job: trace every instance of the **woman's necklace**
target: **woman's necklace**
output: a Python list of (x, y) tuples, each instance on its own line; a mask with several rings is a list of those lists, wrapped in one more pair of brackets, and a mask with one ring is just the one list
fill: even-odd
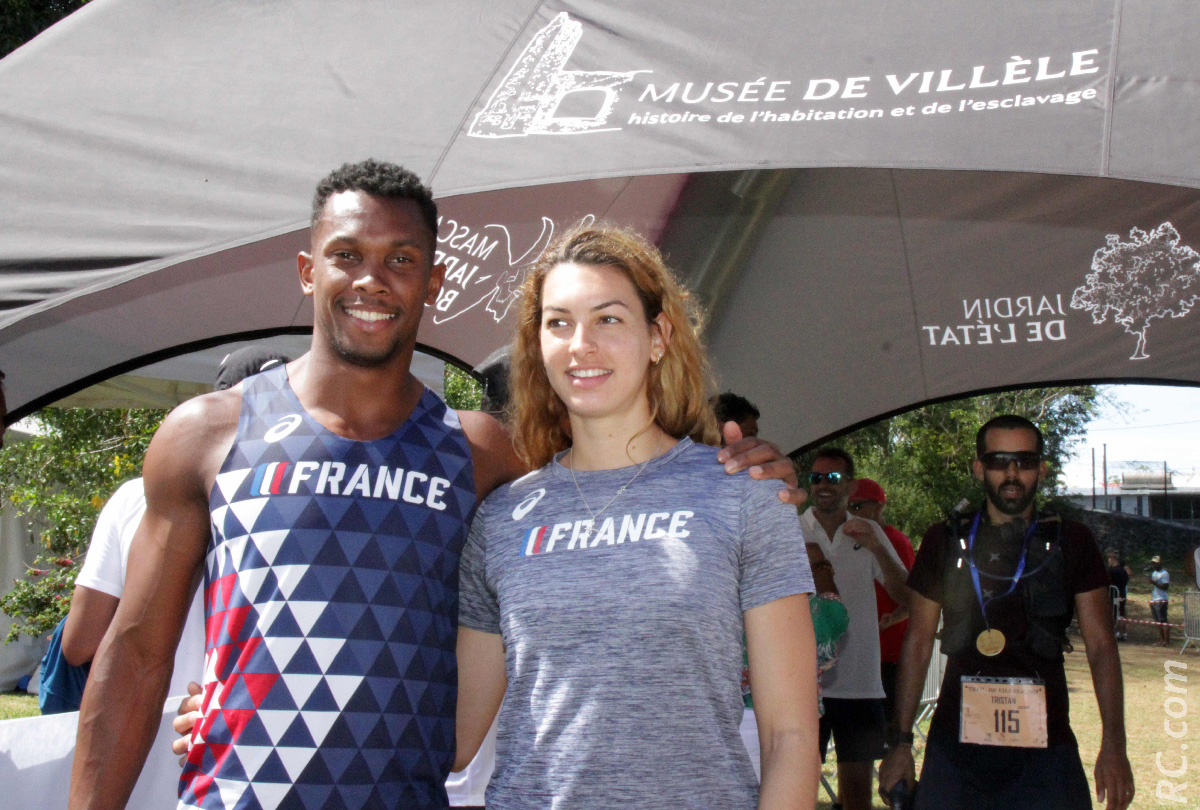
[(618, 489), (612, 498), (599, 511), (593, 511), (582, 492), (577, 480), (573, 464), (569, 467), (575, 487), (580, 498), (591, 517), (591, 525), (583, 529), (581, 536), (582, 542), (586, 543), (590, 540), (590, 536), (593, 530), (597, 529), (596, 525), (599, 518), (615, 501), (640, 475), (651, 460), (657, 457), (664, 434), (660, 430), (660, 435), (653, 452), (638, 468), (630, 479)]

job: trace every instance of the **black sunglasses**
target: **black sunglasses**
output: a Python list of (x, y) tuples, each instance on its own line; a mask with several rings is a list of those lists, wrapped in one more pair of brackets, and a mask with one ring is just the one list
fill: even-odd
[(814, 472), (810, 472), (807, 477), (808, 483), (812, 485), (818, 484), (823, 481), (827, 481), (832, 484), (840, 483), (844, 479), (848, 477), (845, 473), (835, 471), (826, 473)]
[(1006, 471), (1011, 464), (1016, 464), (1020, 471), (1033, 471), (1038, 469), (1042, 459), (1039, 453), (1031, 451), (1023, 451), (1021, 452), (989, 452), (982, 455), (980, 459), (986, 470), (997, 472)]

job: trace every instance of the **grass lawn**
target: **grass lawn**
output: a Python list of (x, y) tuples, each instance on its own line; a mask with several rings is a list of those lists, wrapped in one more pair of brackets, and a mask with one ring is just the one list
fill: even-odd
[[(1194, 644), (1180, 656), (1184, 638), (1178, 627), (1172, 630), (1172, 646), (1165, 648), (1152, 646), (1158, 637), (1156, 626), (1129, 624), (1127, 628), (1129, 640), (1119, 644), (1124, 678), (1127, 748), (1137, 793), (1131, 806), (1140, 810), (1159, 810), (1200, 805), (1200, 749), (1200, 705), (1190, 692), (1200, 690), (1200, 652)], [(1088, 778), (1094, 789), (1092, 772), (1100, 745), (1101, 727), (1091, 677), (1081, 638), (1076, 631), (1069, 636), (1076, 649), (1065, 657), (1071, 705), (1071, 724), (1080, 745), (1080, 752)], [(1150, 620), (1149, 600), (1150, 584), (1135, 566), (1127, 614), (1130, 619)], [(1182, 599), (1178, 596), (1189, 584), (1182, 571), (1171, 570), (1172, 600), (1168, 619), (1182, 624)], [(1173, 667), (1174, 672), (1189, 679), (1172, 683), (1189, 689), (1186, 695), (1169, 692), (1164, 688), (1165, 662), (1182, 662), (1187, 668)], [(1172, 801), (1155, 796), (1159, 780), (1188, 785), (1174, 794), (1187, 802)], [(1187, 700), (1187, 715), (1176, 719), (1168, 716), (1164, 704), (1168, 697)], [(1180, 756), (1188, 756), (1186, 773), (1175, 778), (1161, 774), (1155, 760), (1159, 755), (1164, 769), (1178, 771), (1184, 764)], [(832, 750), (822, 772), (836, 790), (836, 767)], [(1186, 721), (1187, 732), (1179, 740), (1169, 736), (1163, 727), (1167, 719), (1178, 732)], [(818, 808), (831, 807), (824, 789), (820, 790)], [(1175, 701), (1170, 708), (1178, 715), (1183, 707)], [(922, 750), (919, 746), (916, 752), (919, 775)], [(877, 795), (874, 807), (886, 807)], [(1196, 716), (1190, 709), (1197, 704)]]
[(40, 715), (37, 696), (21, 691), (14, 691), (6, 693), (0, 693), (0, 720), (28, 717)]

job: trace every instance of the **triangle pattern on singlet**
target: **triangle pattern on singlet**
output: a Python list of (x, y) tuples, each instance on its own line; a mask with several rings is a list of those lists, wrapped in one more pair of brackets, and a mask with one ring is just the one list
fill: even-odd
[[(210, 493), (214, 537), (205, 561), (206, 661), (203, 711), (181, 781), (181, 807), (273, 809), (444, 807), (443, 779), (453, 748), (454, 692), (453, 632), (457, 561), (475, 496), (470, 453), (455, 416), (427, 391), (408, 423), (391, 436), (374, 442), (351, 442), (320, 427), (300, 408), (281, 368), (246, 380), (237, 439)], [(433, 478), (446, 479), (433, 507), (428, 482)], [(319, 495), (315, 487), (325, 472), (328, 479)], [(338, 495), (333, 495), (337, 470), (342, 470)]]

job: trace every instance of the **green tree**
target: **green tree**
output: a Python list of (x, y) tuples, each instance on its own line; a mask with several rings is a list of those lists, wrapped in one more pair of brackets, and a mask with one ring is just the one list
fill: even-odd
[(45, 408), (32, 418), (40, 434), (27, 441), (10, 441), (0, 452), (0, 500), (14, 506), (29, 522), (34, 543), (41, 549), (33, 566), (0, 601), (0, 609), (15, 620), (5, 642), (14, 640), (22, 633), (35, 636), (48, 632), (68, 610), (75, 577), (86, 551), (100, 509), (120, 484), (139, 475), (148, 443), (167, 412), (158, 410), (106, 410)]
[(56, 22), (84, 5), (89, 0), (0, 0), (0, 57), (5, 56)]
[(446, 363), (444, 375), (444, 400), (450, 408), (461, 410), (478, 410), (481, 405), (483, 389), (480, 383), (468, 372), (450, 363)]
[[(941, 521), (964, 496), (974, 504), (982, 503), (983, 491), (971, 474), (971, 462), (975, 456), (975, 435), (980, 425), (994, 416), (1010, 412), (1027, 417), (1040, 427), (1045, 437), (1049, 476), (1042, 486), (1042, 494), (1053, 494), (1059, 483), (1062, 468), (1105, 396), (1094, 385), (1018, 390), (929, 405), (867, 426), (834, 442), (855, 457), (858, 475), (880, 481), (888, 495), (886, 518), (917, 542), (931, 524)], [(811, 453), (801, 460), (806, 469)]]

